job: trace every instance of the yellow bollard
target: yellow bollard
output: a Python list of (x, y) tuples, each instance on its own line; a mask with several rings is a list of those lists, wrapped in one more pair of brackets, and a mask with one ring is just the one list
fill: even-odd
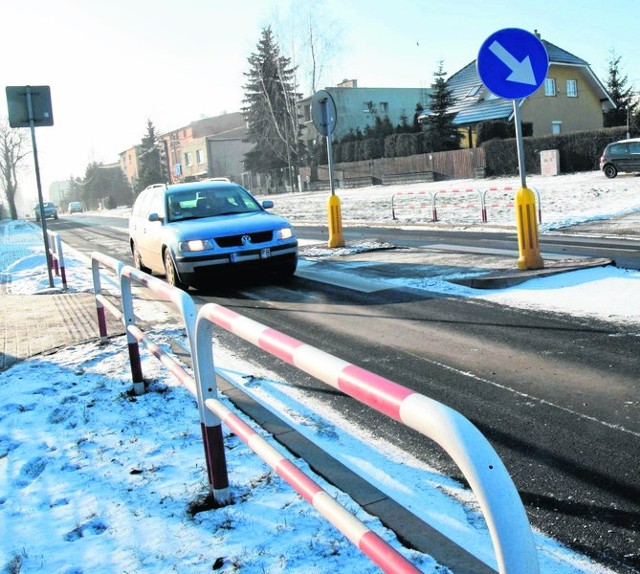
[(536, 205), (534, 192), (530, 188), (523, 187), (516, 193), (515, 200), (516, 219), (519, 251), (519, 258), (517, 264), (518, 269), (541, 269), (545, 266), (540, 254), (538, 238), (538, 229), (536, 211)]
[(329, 196), (327, 205), (329, 236), (328, 247), (330, 248), (341, 247), (345, 245), (342, 229), (341, 209), (340, 198), (336, 195), (333, 194)]

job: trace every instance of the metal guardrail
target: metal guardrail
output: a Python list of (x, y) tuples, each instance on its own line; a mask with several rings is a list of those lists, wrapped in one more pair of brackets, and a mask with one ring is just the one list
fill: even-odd
[[(216, 501), (229, 502), (228, 481), (221, 427), (222, 420), (301, 495), (386, 572), (418, 572), (413, 566), (337, 503), (308, 477), (287, 460), (218, 400), (212, 343), (213, 324), (217, 325), (363, 403), (421, 433), (441, 446), (460, 468), (476, 497), (489, 529), (500, 572), (504, 574), (538, 574), (539, 566), (531, 529), (523, 506), (514, 484), (497, 453), (476, 427), (458, 412), (410, 389), (338, 358), (217, 304), (205, 304), (196, 316), (194, 303), (187, 294), (154, 277), (95, 252), (92, 256), (92, 269), (99, 269), (99, 262), (108, 265), (119, 274), (122, 303), (121, 317), (126, 328), (134, 391), (145, 392), (137, 342), (144, 344), (197, 397), (211, 493)], [(135, 324), (131, 282), (136, 282), (177, 305), (183, 317), (194, 367), (195, 381), (163, 351), (153, 344)], [(102, 308), (112, 310), (101, 295)], [(96, 301), (100, 290), (98, 278)]]
[[(462, 189), (442, 189), (433, 191), (405, 192), (398, 192), (392, 195), (391, 204), (392, 219), (397, 221), (397, 211), (401, 204), (403, 209), (420, 210), (427, 210), (428, 207), (426, 203), (420, 203), (419, 201), (422, 196), (428, 197), (431, 205), (431, 222), (438, 222), (437, 198), (445, 193), (450, 194), (473, 193), (477, 194), (479, 201), (479, 207), (481, 222), (485, 224), (488, 220), (487, 203), (486, 199), (489, 192), (504, 191), (517, 191), (512, 187), (491, 187), (484, 190), (479, 190), (474, 188)], [(542, 223), (542, 213), (540, 192), (537, 188), (532, 188), (537, 198), (537, 209), (538, 223)], [(414, 203), (404, 204), (398, 203), (405, 199), (414, 200)], [(499, 207), (495, 203), (492, 207)]]
[(61, 278), (62, 285), (64, 292), (68, 289), (65, 264), (61, 239), (58, 233), (47, 230), (47, 234), (49, 239), (48, 246), (48, 252), (47, 257), (49, 257), (55, 275)]
[[(95, 251), (92, 255), (92, 268), (97, 295), (100, 291), (99, 323), (104, 326), (104, 334), (106, 338), (106, 323), (102, 318), (106, 308), (122, 320), (126, 328), (134, 389), (136, 393), (144, 392), (144, 384), (137, 345), (141, 344), (166, 366), (169, 370), (197, 400), (200, 417), (210, 491), (217, 505), (225, 505), (231, 502), (221, 424), (221, 420), (279, 475), (366, 555), (385, 572), (403, 574), (419, 574), (419, 570), (379, 536), (349, 512), (315, 482), (281, 454), (218, 399), (215, 384), (215, 375), (210, 334), (208, 349), (201, 350), (202, 357), (192, 357), (195, 379), (162, 349), (151, 341), (135, 324), (131, 286), (132, 280), (179, 306), (184, 321), (190, 349), (199, 348), (192, 341), (196, 319), (192, 300), (185, 292), (168, 285), (162, 281)], [(122, 302), (122, 311), (109, 302), (101, 292), (99, 275), (100, 263), (111, 268), (119, 274)], [(201, 338), (207, 329), (201, 329)]]

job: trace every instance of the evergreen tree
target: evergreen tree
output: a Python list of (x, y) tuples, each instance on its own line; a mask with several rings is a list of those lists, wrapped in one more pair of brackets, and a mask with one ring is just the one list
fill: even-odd
[(627, 87), (628, 77), (622, 74), (620, 67), (621, 58), (612, 50), (610, 54), (608, 73), (607, 86), (609, 93), (616, 104), (617, 108), (604, 113), (604, 127), (622, 126), (627, 125), (628, 116), (633, 118), (635, 105), (632, 99), (633, 97), (633, 89), (631, 86)]
[(78, 198), (82, 200), (87, 208), (91, 209), (121, 205), (130, 205), (132, 201), (131, 193), (126, 178), (119, 165), (106, 166), (96, 162), (92, 162), (86, 168), (84, 181), (81, 183), (76, 182), (74, 186), (79, 192)]
[(438, 68), (434, 74), (435, 80), (431, 87), (429, 113), (425, 123), (426, 140), (429, 151), (443, 151), (459, 149), (462, 135), (453, 122), (454, 118), (453, 114), (448, 113), (449, 108), (455, 103), (451, 93), (447, 86), (443, 61), (440, 61)]
[(244, 85), (245, 94), (243, 111), (248, 125), (248, 140), (257, 144), (245, 157), (245, 165), (249, 170), (264, 172), (275, 168), (288, 167), (291, 175), (291, 167), (298, 165), (303, 152), (303, 147), (300, 136), (300, 124), (295, 103), (299, 97), (295, 90), (295, 68), (291, 67), (291, 60), (281, 55), (278, 45), (275, 41), (270, 27), (264, 27), (255, 52), (248, 59), (250, 70), (245, 73), (248, 82)]
[(422, 126), (419, 121), (419, 116), (423, 113), (424, 109), (421, 103), (417, 102), (415, 110), (413, 115), (412, 132), (418, 133), (422, 131)]
[(150, 185), (165, 182), (166, 176), (161, 159), (161, 152), (157, 142), (158, 138), (155, 127), (150, 119), (147, 122), (147, 133), (142, 139), (138, 152), (139, 169), (136, 190), (138, 193)]

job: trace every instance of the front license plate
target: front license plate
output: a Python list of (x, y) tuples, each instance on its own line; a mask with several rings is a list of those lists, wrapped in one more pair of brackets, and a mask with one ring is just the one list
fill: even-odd
[(261, 259), (265, 259), (270, 257), (271, 255), (270, 248), (265, 248), (261, 250)]

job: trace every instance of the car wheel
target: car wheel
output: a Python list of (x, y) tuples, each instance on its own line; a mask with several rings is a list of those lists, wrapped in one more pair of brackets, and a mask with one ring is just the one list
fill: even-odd
[(135, 243), (132, 243), (132, 254), (134, 266), (141, 271), (147, 273), (151, 272), (150, 268), (147, 267), (143, 264), (140, 253)]
[(171, 256), (169, 249), (165, 249), (164, 262), (165, 267), (166, 281), (171, 285), (177, 288), (186, 290), (186, 287), (180, 280)]
[(611, 164), (608, 164), (604, 166), (603, 171), (606, 177), (611, 178), (615, 178), (618, 172), (618, 171), (615, 166)]

